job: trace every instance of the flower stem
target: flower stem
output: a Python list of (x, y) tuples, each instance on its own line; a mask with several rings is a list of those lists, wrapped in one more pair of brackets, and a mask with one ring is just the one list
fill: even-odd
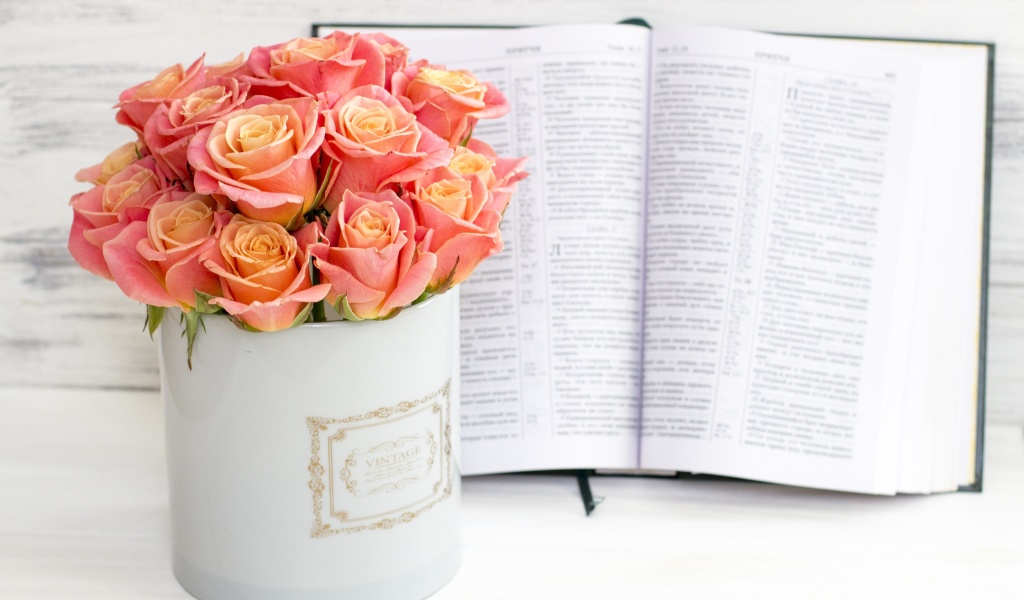
[[(324, 299), (313, 303), (311, 314), (313, 322), (326, 322)], [(309, 275), (312, 286), (319, 285), (321, 280), (319, 271), (316, 267), (312, 256), (309, 257)]]

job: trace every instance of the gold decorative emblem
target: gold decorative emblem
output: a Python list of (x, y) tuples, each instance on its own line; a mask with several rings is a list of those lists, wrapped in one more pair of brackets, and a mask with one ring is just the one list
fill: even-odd
[(311, 436), (311, 458), (308, 468), (313, 499), (313, 522), (310, 537), (319, 538), (337, 534), (389, 528), (410, 521), (451, 496), (453, 473), (451, 450), (451, 382), (450, 378), (440, 389), (419, 399), (344, 418), (309, 417), (305, 420)]

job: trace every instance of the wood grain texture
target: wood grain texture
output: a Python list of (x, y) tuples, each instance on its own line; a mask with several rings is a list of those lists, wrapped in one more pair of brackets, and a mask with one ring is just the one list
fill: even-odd
[(5, 216), (0, 227), (0, 386), (155, 389), (158, 384), (155, 347), (141, 330), (145, 311), (110, 285), (76, 267), (65, 248), (72, 215), (66, 200), (86, 187), (72, 180), (77, 169), (98, 162), (109, 150), (129, 140), (128, 131), (114, 124), (112, 105), (119, 91), (149, 78), (169, 64), (191, 61), (205, 51), (217, 63), (253, 46), (307, 34), (311, 22), (498, 23), (529, 24), (614, 21), (640, 15), (656, 26), (679, 24), (713, 25), (785, 32), (979, 40), (997, 42), (997, 75), (993, 186), (988, 399), (990, 421), (1024, 423), (1024, 201), (1024, 47), (1024, 4), (1005, 0), (813, 1), (701, 0), (673, 3), (650, 0), (519, 0), (442, 0), (426, 3), (409, 0), (381, 0), (363, 3), (314, 0), (293, 0), (287, 3), (245, 0), (175, 1), (19, 2), (0, 0), (0, 198)]
[[(996, 425), (989, 430), (986, 492), (885, 498), (734, 481), (688, 481), (619, 477), (594, 478), (593, 491), (606, 499), (592, 516), (585, 517), (573, 477), (509, 475), (465, 478), (462, 496), (463, 565), (453, 580), (433, 600), (749, 598), (1021, 598), (1024, 594), (1024, 537), (1018, 514), (1024, 495), (1024, 439), (1018, 426)], [(170, 568), (171, 543), (159, 395), (151, 392), (110, 392), (9, 388), (0, 390), (0, 598), (24, 600), (130, 600), (191, 598), (174, 580)]]

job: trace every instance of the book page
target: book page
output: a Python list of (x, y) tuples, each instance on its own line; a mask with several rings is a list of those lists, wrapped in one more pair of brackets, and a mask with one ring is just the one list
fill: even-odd
[(980, 325), (984, 281), (983, 274), (986, 144), (989, 50), (986, 44), (905, 40), (841, 39), (832, 41), (860, 48), (882, 49), (923, 58), (918, 119), (923, 122), (916, 137), (917, 147), (926, 146), (924, 173), (914, 177), (914, 185), (924, 185), (927, 201), (913, 221), (919, 224), (916, 231), (909, 225), (904, 231), (905, 239), (913, 238), (922, 259), (906, 276), (916, 287), (910, 317), (912, 325), (899, 444), (898, 492), (921, 493), (955, 490), (958, 486), (976, 484), (976, 454), (980, 424), (977, 417), (984, 384), (979, 355), (983, 334)]
[(899, 491), (915, 492), (949, 491), (975, 482), (975, 457), (980, 376), (979, 359), (983, 237), (988, 49), (982, 45), (889, 42), (886, 47), (924, 57), (934, 76), (929, 78), (928, 97), (936, 105), (927, 126), (931, 134), (929, 168), (926, 178), (928, 193), (927, 211), (922, 221), (922, 253), (929, 258), (915, 273), (918, 290), (913, 311), (914, 330), (906, 396), (908, 401), (903, 422)]
[(799, 485), (879, 493), (894, 492), (895, 465), (879, 464), (880, 457), (898, 454), (901, 380), (886, 379), (886, 363), (906, 363), (909, 334), (906, 288), (899, 285), (903, 213), (919, 211), (922, 199), (911, 191), (919, 61), (901, 56), (857, 51), (827, 41), (712, 29), (684, 28), (655, 31), (652, 46), (651, 154), (649, 163), (641, 464), (643, 468), (699, 471)]
[(384, 31), (412, 48), (412, 59), (424, 57), (453, 69), (470, 69), (481, 81), (490, 81), (505, 93), (513, 109), (508, 117), (480, 123), (474, 134), (504, 156), (530, 156), (528, 179), (521, 181), (501, 227), (506, 250), (484, 262), (461, 287), (462, 356), (461, 391), (462, 470), (463, 474), (566, 468), (631, 468), (637, 465), (640, 364), (641, 260), (646, 142), (646, 115), (649, 30), (633, 26), (596, 25), (492, 30), (397, 29)]

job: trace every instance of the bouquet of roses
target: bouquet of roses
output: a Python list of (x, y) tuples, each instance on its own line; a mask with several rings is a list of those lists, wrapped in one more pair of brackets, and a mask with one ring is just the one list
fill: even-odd
[(482, 260), (503, 248), (498, 226), (526, 160), (503, 158), (471, 135), (478, 120), (502, 116), (510, 109), (501, 91), (467, 73), (420, 61), (408, 63), (408, 48), (386, 35), (336, 33), (320, 38), (300, 38), (278, 45), (257, 48), (226, 63), (207, 67), (202, 57), (186, 69), (179, 64), (121, 93), (116, 120), (134, 131), (137, 138), (112, 152), (100, 164), (81, 170), (75, 178), (95, 186), (71, 199), (74, 215), (68, 248), (81, 267), (115, 282), (127, 296), (148, 305), (148, 326), (152, 335), (168, 306), (182, 309), (190, 349), (203, 314), (224, 312), (241, 328), (269, 332), (324, 318), (326, 302), (344, 319), (383, 319), (465, 280)]

